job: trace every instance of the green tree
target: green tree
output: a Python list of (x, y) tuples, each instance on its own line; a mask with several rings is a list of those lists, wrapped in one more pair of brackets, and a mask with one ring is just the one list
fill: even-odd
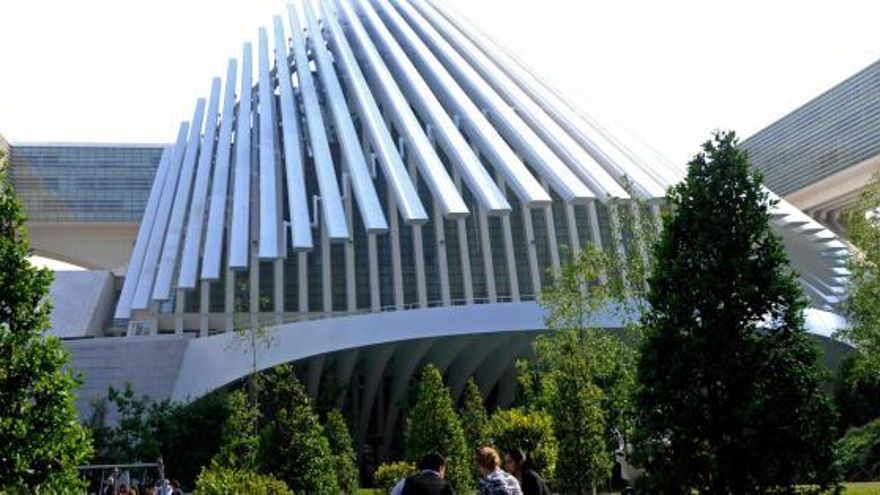
[(858, 352), (858, 358), (856, 363), (862, 372), (873, 377), (880, 376), (880, 175), (876, 175), (864, 189), (858, 205), (849, 213), (847, 233), (849, 239), (856, 248), (848, 263), (851, 274), (849, 294), (844, 307), (851, 325), (849, 328), (840, 330), (839, 335), (854, 344)]
[(862, 426), (849, 429), (843, 437), (836, 442), (835, 465), (847, 481), (874, 481), (880, 477), (880, 417)]
[(486, 434), (491, 443), (499, 449), (502, 455), (517, 449), (524, 451), (531, 459), (536, 469), (547, 479), (554, 479), (558, 455), (558, 443), (554, 432), (553, 421), (548, 413), (540, 410), (528, 411), (517, 408), (506, 410), (496, 410), (488, 421), (486, 428)]
[(529, 411), (536, 410), (543, 410), (544, 405), (541, 396), (541, 384), (540, 375), (535, 365), (527, 359), (517, 359), (515, 365), (517, 385), (514, 405), (519, 408)]
[[(230, 345), (243, 350), (250, 355), (250, 372), (247, 379), (248, 397), (250, 404), (255, 409), (259, 408), (258, 401), (260, 393), (259, 356), (260, 348), (269, 349), (275, 341), (273, 333), (275, 326), (262, 324), (260, 313), (254, 308), (248, 312), (247, 299), (241, 295), (248, 293), (247, 284), (243, 280), (237, 285), (233, 331), (233, 339)], [(266, 304), (267, 298), (261, 298), (257, 306)]]
[(376, 489), (380, 490), (384, 493), (390, 492), (399, 481), (417, 473), (416, 467), (413, 463), (398, 461), (399, 462), (386, 463), (380, 464), (373, 474), (373, 484)]
[(96, 461), (103, 463), (153, 462), (162, 455), (155, 427), (161, 422), (156, 416), (165, 413), (170, 413), (167, 408), (172, 407), (168, 402), (157, 405), (145, 395), (137, 397), (130, 383), (126, 382), (121, 390), (112, 386), (108, 388), (107, 401), (115, 408), (117, 415), (117, 424), (108, 431), (109, 439), (96, 443), (104, 446), (104, 450), (96, 451)]
[(337, 409), (332, 409), (327, 413), (326, 418), (325, 430), (333, 458), (334, 470), (341, 493), (355, 494), (359, 486), (359, 476), (353, 442), (348, 426), (341, 412)]
[(628, 435), (632, 424), (632, 395), (635, 384), (635, 356), (633, 348), (625, 342), (627, 335), (637, 335), (636, 326), (629, 323), (621, 336), (611, 335), (608, 330), (594, 327), (597, 315), (617, 311), (628, 322), (639, 310), (639, 306), (629, 302), (627, 287), (643, 287), (643, 261), (636, 249), (631, 256), (635, 261), (625, 263), (627, 276), (633, 283), (614, 282), (606, 278), (609, 272), (616, 272), (619, 281), (621, 270), (617, 255), (607, 255), (590, 244), (576, 255), (571, 262), (565, 265), (551, 287), (544, 291), (540, 300), (548, 327), (552, 331), (538, 337), (535, 342), (534, 378), (529, 379), (528, 370), (521, 364), (523, 380), (529, 383), (540, 407), (553, 417), (559, 448), (559, 457), (556, 470), (557, 485), (566, 491), (584, 493), (604, 484), (611, 476), (611, 453), (617, 446), (617, 434)]
[[(488, 416), (483, 403), (483, 399), (478, 387), (474, 378), (470, 377), (467, 382), (463, 395), (461, 407), (458, 412), (462, 425), (467, 446), (471, 449), (475, 449), (480, 446), (487, 443), (486, 427), (488, 420)], [(478, 466), (474, 463), (472, 469), (474, 478), (478, 478), (481, 474)]]
[(485, 443), (487, 439), (485, 430), (488, 419), (488, 416), (483, 402), (483, 398), (473, 377), (469, 377), (463, 395), (462, 406), (459, 412), (466, 441), (469, 448), (474, 449)]
[(79, 383), (70, 370), (64, 368), (68, 362), (68, 354), (59, 340), (45, 334), (48, 327), (51, 305), (48, 299), (50, 285), (53, 277), (51, 271), (34, 267), (27, 259), (29, 247), (22, 206), (16, 197), (6, 173), (6, 160), (0, 151), (0, 492), (25, 489), (50, 491), (54, 488), (77, 486), (78, 482), (76, 466), (88, 457), (91, 447), (87, 433), (77, 420), (73, 392)]
[(795, 483), (833, 484), (832, 451), (834, 414), (822, 390), (816, 350), (803, 329), (804, 300), (779, 238), (769, 228), (769, 211), (773, 204), (758, 173), (750, 170), (747, 154), (738, 148), (734, 133), (717, 133), (690, 163), (686, 180), (671, 189), (667, 199), (674, 213), (665, 217), (663, 233), (654, 253), (656, 260), (650, 284), (638, 370), (640, 386), (636, 401), (639, 422), (638, 453), (648, 472), (644, 480), (650, 491), (666, 493), (742, 493), (793, 492)]
[[(136, 396), (130, 385), (126, 384), (120, 391), (110, 386), (107, 396), (92, 401), (92, 413), (86, 423), (92, 434), (95, 447), (94, 454), (90, 462), (94, 464), (109, 464), (139, 461), (154, 462), (162, 456), (168, 477), (178, 479), (185, 490), (191, 490), (195, 479), (201, 470), (218, 452), (222, 435), (216, 433), (222, 429), (227, 416), (227, 399), (224, 393), (213, 393), (188, 404), (165, 401), (154, 402), (145, 396)], [(116, 412), (117, 422), (112, 426), (107, 425), (106, 416), (111, 406)]]
[(192, 490), (195, 479), (203, 468), (219, 451), (222, 434), (218, 435), (222, 430), (228, 414), (227, 394), (218, 392), (210, 394), (188, 404), (163, 401), (156, 404), (150, 410), (149, 422), (158, 442), (158, 447), (166, 467), (166, 476), (180, 481), (182, 489), (188, 492)]
[(257, 455), (259, 447), (259, 428), (260, 412), (248, 404), (247, 398), (244, 392), (237, 390), (227, 395), (227, 405), (228, 415), (222, 427), (220, 450), (212, 460), (212, 465), (236, 469), (254, 471), (257, 467)]
[(436, 451), (447, 458), (447, 478), (457, 493), (473, 492), (474, 484), (470, 467), (472, 457), (468, 449), (460, 419), (455, 411), (449, 390), (443, 383), (439, 369), (430, 363), (422, 371), (416, 391), (416, 402), (408, 414), (404, 436), (405, 459), (414, 463), (418, 462), (425, 453)]
[[(596, 374), (592, 363), (585, 358), (584, 347), (597, 348), (593, 344), (603, 344), (607, 337), (593, 330), (580, 333), (575, 330), (558, 330), (552, 337), (553, 351), (541, 351), (544, 355), (553, 356), (552, 366), (543, 376), (542, 385), (547, 402), (547, 410), (553, 419), (554, 430), (559, 444), (559, 454), (555, 473), (558, 487), (567, 492), (582, 494), (591, 492), (598, 486), (604, 485), (611, 477), (611, 454), (606, 435), (608, 425), (603, 407), (605, 395), (596, 382)], [(549, 342), (539, 342), (539, 348)]]
[(196, 483), (196, 487), (198, 495), (227, 495), (231, 493), (246, 495), (288, 495), (293, 493), (284, 482), (270, 475), (260, 474), (250, 470), (243, 470), (212, 465), (203, 469), (199, 474)]
[(880, 416), (880, 376), (865, 371), (858, 354), (851, 354), (842, 361), (835, 377), (834, 390), (834, 403), (839, 414), (838, 431), (843, 432), (852, 427), (862, 426)]
[(262, 464), (265, 470), (282, 480), (297, 493), (328, 495), (339, 493), (332, 453), (327, 438), (317, 415), (314, 411), (310, 400), (290, 365), (282, 365), (274, 370), (270, 382), (273, 386), (263, 388), (263, 392), (275, 398), (278, 405), (274, 417), (264, 430), (261, 439)]

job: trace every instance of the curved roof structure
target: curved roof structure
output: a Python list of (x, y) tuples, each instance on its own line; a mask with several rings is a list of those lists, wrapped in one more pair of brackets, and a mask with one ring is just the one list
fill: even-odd
[[(495, 42), (435, 0), (303, 0), (259, 32), (256, 47), (245, 42), (240, 60), (229, 60), (225, 81), (215, 77), (205, 98), (198, 99), (191, 121), (180, 123), (175, 143), (165, 148), (143, 218), (115, 314), (132, 335), (171, 330), (207, 333), (233, 327), (233, 314), (246, 313), (280, 324), (335, 315), (463, 304), (519, 302), (532, 299), (569, 254), (589, 242), (610, 249), (642, 249), (622, 238), (617, 227), (622, 205), (637, 215), (659, 216), (666, 189), (686, 173), (637, 140), (578, 110)], [(844, 293), (846, 248), (835, 235), (781, 199), (773, 211), (773, 226), (784, 239), (795, 268), (815, 308), (833, 309)], [(635, 198), (648, 207), (633, 208)]]

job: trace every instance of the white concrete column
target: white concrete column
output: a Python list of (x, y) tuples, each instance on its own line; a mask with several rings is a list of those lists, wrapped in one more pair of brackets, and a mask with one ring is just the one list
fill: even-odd
[(580, 241), (578, 235), (577, 225), (574, 205), (570, 203), (566, 203), (565, 206), (567, 228), (569, 236), (569, 247), (571, 252), (570, 255), (572, 260), (575, 258), (580, 250)]
[(433, 219), (435, 232), (438, 268), (440, 283), (440, 287), (441, 299), (445, 307), (451, 304), (451, 298), (449, 278), (447, 253), (445, 231), (445, 221), (438, 206), (437, 201), (433, 201)]
[(481, 206), (478, 209), (478, 228), (483, 256), (482, 255), (487, 291), (487, 297), (490, 303), (497, 303), (497, 291), (494, 273), (494, 265), (488, 221), (486, 210)]
[(326, 222), (321, 222), (321, 244), (322, 256), (321, 260), (322, 286), (322, 298), (323, 312), (327, 314), (331, 313), (333, 309), (332, 294), (331, 247), (326, 226)]
[(225, 270), (224, 289), (224, 320), (225, 322), (223, 330), (226, 331), (230, 331), (234, 329), (235, 300), (234, 299), (234, 272), (227, 266), (223, 268)]
[[(505, 214), (501, 216), (505, 255), (512, 301), (516, 302), (520, 301), (520, 293), (518, 277), (511, 225), (510, 214)], [(500, 173), (496, 172), (495, 175), (496, 182), (500, 191), (506, 198), (506, 186), (504, 178)]]
[(537, 296), (541, 291), (542, 287), (541, 276), (537, 257), (536, 244), (531, 212), (531, 208), (523, 205), (521, 209), (528, 250), (528, 257), (533, 290), (534, 296)]
[(381, 306), (381, 295), (379, 283), (379, 272), (377, 246), (377, 238), (376, 234), (368, 234), (368, 254), (369, 276), (370, 298), (371, 310), (378, 311)]
[[(417, 296), (419, 307), (425, 308), (428, 304), (427, 298), (426, 275), (422, 231), (422, 225), (412, 225), (413, 251), (415, 264)], [(418, 172), (411, 154), (407, 153), (405, 157), (410, 177), (415, 188), (418, 192)]]
[(401, 250), (399, 237), (400, 233), (399, 228), (399, 220), (396, 203), (391, 187), (387, 188), (387, 197), (389, 224), (389, 242), (391, 246), (392, 272), (394, 303), (398, 308), (402, 308), (404, 304), (404, 296), (402, 272)]
[(184, 327), (184, 321), (185, 291), (178, 289), (176, 291), (176, 297), (174, 323), (174, 330), (176, 335), (182, 335)]
[(210, 288), (211, 282), (204, 280), (200, 280), (200, 300), (199, 323), (199, 336), (204, 337), (208, 336), (209, 330)]
[(601, 230), (598, 217), (597, 208), (595, 200), (587, 202), (587, 212), (589, 224), (591, 241), (599, 250), (603, 250), (603, 244), (601, 234)]
[(350, 180), (347, 176), (344, 182), (344, 205), (349, 234), (344, 250), (345, 258), (346, 303), (346, 308), (348, 312), (355, 312), (357, 308), (356, 283), (356, 275), (354, 241), (354, 229), (352, 205), (352, 190)]
[[(465, 299), (467, 304), (473, 304), (474, 300), (473, 293), (473, 286), (467, 235), (466, 218), (457, 219), (457, 227), (460, 259)], [(462, 189), (461, 178), (457, 170), (453, 170), (453, 180), (457, 188), (461, 193)]]
[(297, 259), (298, 291), (298, 311), (302, 317), (309, 312), (309, 299), (308, 276), (308, 253), (304, 252), (297, 252)]
[(279, 325), (283, 323), (284, 308), (284, 258), (280, 258), (273, 261), (273, 280), (274, 320), (276, 325)]
[[(543, 208), (543, 212), (545, 219), (545, 225), (547, 232), (548, 244), (554, 275), (558, 277), (561, 272), (561, 263), (559, 253), (558, 244), (556, 236), (555, 222), (553, 213), (552, 204), (550, 204)], [(545, 179), (541, 179), (542, 186), (549, 194), (549, 188)]]

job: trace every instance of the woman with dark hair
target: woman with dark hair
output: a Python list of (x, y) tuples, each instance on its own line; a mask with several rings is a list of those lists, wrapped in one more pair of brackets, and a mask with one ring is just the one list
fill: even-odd
[(505, 458), (507, 471), (516, 476), (519, 480), (523, 495), (550, 495), (550, 492), (544, 480), (535, 469), (531, 461), (522, 450), (516, 449), (506, 454)]

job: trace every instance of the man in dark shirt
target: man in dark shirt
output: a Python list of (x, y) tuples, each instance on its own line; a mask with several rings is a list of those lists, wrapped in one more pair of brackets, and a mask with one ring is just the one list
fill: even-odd
[(523, 495), (550, 495), (550, 492), (545, 482), (533, 467), (531, 461), (522, 450), (514, 450), (506, 454), (506, 465), (508, 472), (512, 473), (519, 479)]
[(409, 477), (401, 482), (392, 490), (391, 495), (454, 495), (455, 492), (445, 479), (446, 460), (442, 455), (436, 452), (432, 452), (425, 455), (418, 464), (419, 473)]

